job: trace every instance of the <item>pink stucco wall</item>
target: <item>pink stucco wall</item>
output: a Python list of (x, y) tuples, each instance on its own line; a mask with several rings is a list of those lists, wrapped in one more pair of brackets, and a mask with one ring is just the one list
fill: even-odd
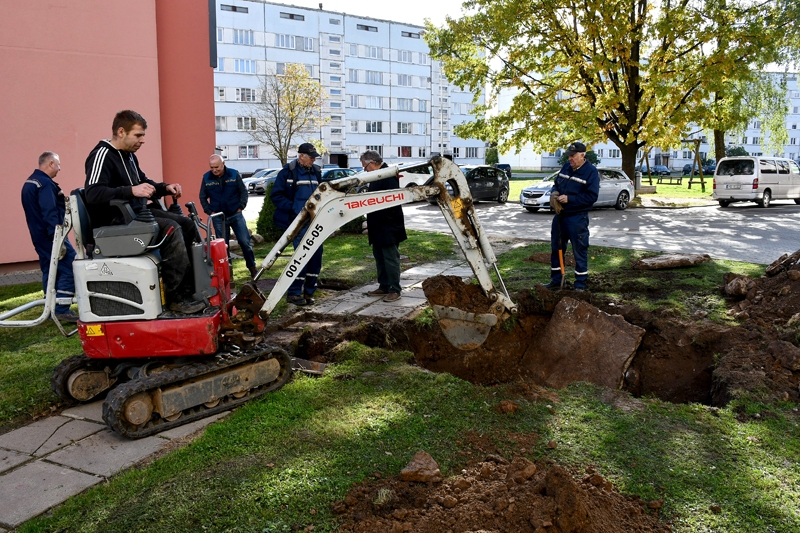
[(110, 137), (112, 117), (118, 110), (130, 108), (140, 112), (148, 121), (146, 143), (137, 154), (147, 175), (159, 182), (162, 178), (162, 160), (155, 0), (141, 0), (122, 2), (103, 0), (3, 0), (0, 21), (0, 96), (1, 116), (0, 140), (3, 168), (0, 178), (3, 188), (0, 198), (0, 263), (13, 263), (34, 260), (36, 255), (29, 239), (20, 202), (20, 190), (24, 181), (36, 167), (39, 154), (47, 149), (59, 153), (63, 169), (56, 180), (66, 193), (84, 184), (84, 161), (98, 140)]

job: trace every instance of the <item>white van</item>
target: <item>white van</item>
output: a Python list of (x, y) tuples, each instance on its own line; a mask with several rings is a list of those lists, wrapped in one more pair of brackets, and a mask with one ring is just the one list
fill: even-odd
[(720, 207), (726, 207), (734, 202), (752, 201), (763, 207), (768, 207), (773, 199), (791, 199), (800, 205), (800, 166), (791, 159), (757, 156), (743, 156), (739, 157), (727, 157), (720, 160), (715, 170), (712, 199), (718, 200)]

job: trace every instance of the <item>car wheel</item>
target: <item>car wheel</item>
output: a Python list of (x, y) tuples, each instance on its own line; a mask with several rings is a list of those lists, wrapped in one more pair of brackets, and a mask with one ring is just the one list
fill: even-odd
[(719, 200), (718, 202), (721, 208), (722, 207), (727, 207), (729, 206), (731, 202), (727, 200)]
[(618, 210), (625, 210), (628, 206), (630, 202), (630, 194), (626, 191), (621, 191), (614, 206)]
[(540, 208), (538, 207), (527, 207), (526, 205), (525, 209), (529, 212), (535, 212), (539, 211)]
[(800, 205), (800, 199), (794, 199), (794, 202), (799, 205)]
[(771, 202), (771, 192), (769, 189), (765, 190), (761, 199), (757, 201), (757, 203), (760, 207), (765, 208), (769, 207)]
[(504, 188), (503, 190), (502, 188), (497, 199), (498, 202), (502, 204), (506, 203), (509, 194), (509, 190)]

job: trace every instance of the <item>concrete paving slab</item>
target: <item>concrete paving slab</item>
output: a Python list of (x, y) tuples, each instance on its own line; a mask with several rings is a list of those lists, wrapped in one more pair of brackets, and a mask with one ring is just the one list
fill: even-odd
[(9, 450), (4, 450), (0, 449), (0, 473), (7, 471), (31, 459), (31, 455)]
[(353, 314), (370, 304), (380, 299), (380, 297), (368, 296), (362, 293), (357, 293), (351, 292), (336, 297), (336, 298), (320, 303), (313, 308), (316, 313), (338, 315)]
[(63, 411), (62, 415), (77, 419), (80, 419), (94, 421), (105, 425), (105, 423), (102, 417), (102, 407), (103, 401), (99, 400), (94, 402), (86, 404), (82, 404)]
[(39, 420), (33, 423), (0, 436), (0, 447), (15, 451), (32, 454), (42, 446), (50, 437), (54, 435), (59, 428), (73, 420), (63, 416), (54, 416)]
[(404, 288), (402, 292), (402, 298), (412, 298), (424, 300), (427, 302), (427, 299), (421, 286), (422, 285), (415, 285), (408, 288)]
[(414, 267), (403, 272), (402, 275), (405, 278), (425, 278), (435, 276), (446, 270), (451, 269), (464, 263), (463, 262), (447, 261), (439, 261), (441, 262), (431, 263)]
[(108, 477), (134, 464), (159, 450), (165, 443), (163, 439), (154, 436), (133, 440), (121, 436), (108, 429), (104, 430), (72, 445), (57, 451), (48, 456), (48, 460), (58, 464), (100, 476)]
[(359, 316), (371, 316), (385, 318), (401, 318), (411, 313), (426, 302), (416, 298), (402, 298), (394, 302), (386, 303), (382, 302), (371, 305), (355, 314)]
[(465, 278), (470, 278), (474, 277), (474, 273), (470, 267), (466, 266), (458, 266), (442, 271), (441, 275), (448, 276), (455, 276)]
[(0, 478), (0, 526), (14, 528), (60, 503), (92, 486), (101, 482), (102, 478), (65, 468), (39, 460), (22, 467)]
[(103, 430), (107, 425), (103, 424), (102, 425), (92, 421), (78, 420), (71, 420), (59, 428), (34, 454), (34, 456), (40, 457), (48, 454), (58, 449), (78, 441), (93, 434)]
[(223, 418), (229, 415), (232, 411), (225, 411), (218, 414), (192, 423), (159, 433), (155, 436), (165, 439), (171, 440), (185, 437), (197, 431), (206, 427), (214, 422)]
[(322, 329), (331, 327), (337, 324), (339, 321), (298, 321), (284, 328), (289, 331), (302, 331), (307, 328), (314, 329)]

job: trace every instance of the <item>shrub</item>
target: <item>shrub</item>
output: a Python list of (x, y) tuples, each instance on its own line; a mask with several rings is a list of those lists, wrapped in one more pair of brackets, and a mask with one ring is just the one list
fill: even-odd
[(272, 201), (270, 196), (274, 182), (269, 184), (265, 192), (265, 198), (256, 225), (256, 232), (262, 236), (266, 241), (276, 241), (284, 232), (275, 226), (273, 221), (273, 217), (276, 207)]

